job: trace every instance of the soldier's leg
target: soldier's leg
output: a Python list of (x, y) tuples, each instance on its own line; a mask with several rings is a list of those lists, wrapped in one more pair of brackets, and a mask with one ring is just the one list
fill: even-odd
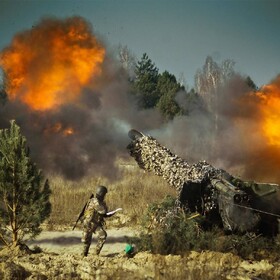
[(81, 240), (84, 244), (82, 255), (83, 256), (87, 256), (88, 254), (89, 249), (91, 244), (93, 231), (91, 225), (85, 223), (83, 229), (82, 235), (82, 239)]
[(99, 255), (100, 251), (101, 251), (103, 246), (105, 242), (107, 237), (107, 233), (106, 232), (103, 228), (104, 227), (98, 227), (95, 232), (97, 235), (97, 243), (95, 251), (96, 256), (97, 255)]

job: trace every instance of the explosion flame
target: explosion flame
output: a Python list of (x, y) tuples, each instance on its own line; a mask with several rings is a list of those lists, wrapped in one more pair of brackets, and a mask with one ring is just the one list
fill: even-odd
[[(64, 19), (48, 18), (43, 19), (30, 30), (23, 31), (15, 35), (10, 45), (0, 52), (0, 65), (3, 69), (9, 102), (1, 110), (0, 127), (8, 127), (10, 119), (16, 119), (28, 141), (31, 151), (31, 155), (37, 164), (46, 171), (57, 172), (70, 179), (79, 179), (86, 175), (94, 167), (95, 173), (100, 173), (108, 177), (114, 177), (114, 165), (115, 157), (119, 152), (119, 142), (126, 137), (119, 137), (120, 132), (114, 130), (111, 121), (119, 118), (118, 114), (124, 114), (124, 109), (117, 110), (106, 94), (111, 95), (106, 88), (108, 83), (107, 76), (115, 84), (114, 93), (119, 104), (123, 108), (126, 101), (122, 95), (123, 89), (116, 80), (115, 75), (106, 63), (107, 56), (105, 47), (93, 32), (91, 25), (84, 19), (80, 17), (72, 17)], [(107, 114), (107, 110), (111, 114), (110, 119)], [(116, 135), (116, 139), (111, 136)], [(114, 112), (110, 108), (114, 108)]]
[(2, 52), (0, 62), (7, 75), (9, 81), (7, 92), (11, 100), (19, 99), (34, 110), (42, 110), (54, 109), (66, 103), (76, 102), (81, 93), (81, 89), (90, 83), (91, 79), (101, 74), (101, 67), (104, 60), (105, 53), (105, 49), (92, 34), (89, 26), (83, 19), (75, 17), (62, 22), (58, 20), (43, 20), (37, 27), (16, 36), (13, 40), (11, 46)]
[(280, 77), (270, 84), (263, 87), (259, 94), (261, 101), (260, 111), (263, 117), (263, 122), (262, 124), (264, 133), (268, 140), (268, 145), (276, 146), (280, 147), (280, 112), (279, 107), (280, 109)]
[(187, 160), (198, 161), (204, 159), (216, 167), (228, 169), (242, 166), (241, 175), (254, 180), (266, 180), (280, 182), (279, 168), (280, 164), (280, 76), (257, 92), (252, 93), (241, 77), (229, 81), (222, 90), (217, 103), (218, 131), (214, 127), (208, 112), (194, 110), (192, 114), (176, 118), (162, 129), (154, 130), (163, 127), (161, 118), (156, 110), (140, 111), (136, 109), (137, 102), (128, 92), (129, 87), (126, 76), (108, 55), (104, 46), (93, 32), (91, 25), (81, 17), (72, 17), (67, 19), (46, 18), (42, 20), (30, 30), (23, 31), (15, 35), (10, 45), (0, 52), (0, 65), (3, 69), (9, 101), (0, 111), (0, 127), (7, 127), (9, 120), (16, 119), (28, 141), (33, 158), (43, 170), (58, 172), (71, 179), (80, 179), (92, 170), (108, 177), (114, 176), (116, 158), (129, 156), (125, 148), (128, 143), (127, 132), (133, 127), (160, 137), (160, 141), (167, 147), (177, 147), (174, 152)]
[(280, 183), (280, 177), (279, 173), (280, 163), (280, 82), (280, 75), (272, 81), (255, 92), (246, 91), (238, 97), (231, 94), (235, 101), (232, 109), (234, 112), (230, 119), (234, 121), (238, 120), (236, 123), (235, 135), (231, 134), (233, 147), (227, 143), (228, 147), (232, 148), (232, 153), (228, 158), (234, 162), (242, 166), (242, 175), (250, 180), (256, 180), (262, 182), (269, 182)]

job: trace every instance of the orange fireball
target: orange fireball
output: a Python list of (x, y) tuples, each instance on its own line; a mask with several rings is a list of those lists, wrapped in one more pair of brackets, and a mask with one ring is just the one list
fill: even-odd
[(103, 61), (105, 56), (105, 49), (93, 34), (89, 24), (81, 18), (77, 17), (73, 17), (65, 20), (49, 19), (45, 19), (31, 30), (17, 34), (8, 48), (4, 49), (0, 56), (0, 64), (7, 76), (8, 84), (7, 92), (11, 100), (18, 99), (28, 105), (31, 109), (38, 110), (43, 110), (54, 109), (64, 104), (75, 102), (81, 94), (82, 88), (88, 85), (93, 78), (101, 74)]
[(270, 145), (280, 146), (280, 77), (271, 84), (264, 86), (259, 94), (261, 100), (260, 105), (260, 109), (262, 116), (262, 128), (265, 135)]

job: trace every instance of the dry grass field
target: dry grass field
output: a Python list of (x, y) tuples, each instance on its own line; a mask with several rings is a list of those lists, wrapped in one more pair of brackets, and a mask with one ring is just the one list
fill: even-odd
[(92, 176), (84, 178), (79, 181), (69, 181), (57, 175), (52, 174), (48, 176), (52, 192), (51, 196), (52, 212), (50, 217), (47, 221), (47, 225), (49, 229), (58, 225), (63, 226), (69, 226), (73, 225), (85, 203), (92, 193), (94, 193), (97, 186), (101, 184), (106, 185), (109, 191), (106, 197), (107, 204), (110, 210), (120, 207), (123, 208), (122, 214), (127, 215), (133, 224), (137, 223), (150, 203), (161, 201), (167, 194), (176, 195), (175, 191), (161, 178), (149, 173), (146, 173), (137, 166), (132, 164), (124, 165), (118, 180), (111, 182), (104, 178)]
[[(191, 279), (228, 279), (250, 280), (255, 279), (279, 279), (280, 273), (279, 258), (270, 259), (263, 257), (256, 260), (252, 257), (246, 260), (231, 252), (222, 253), (215, 250), (204, 250), (200, 251), (188, 250), (182, 255), (172, 254), (164, 255), (141, 250), (133, 257), (126, 256), (123, 252), (126, 240), (127, 230), (132, 234), (132, 227), (140, 224), (141, 219), (151, 203), (160, 202), (168, 195), (176, 196), (175, 191), (161, 178), (145, 172), (135, 165), (129, 164), (123, 166), (121, 175), (118, 180), (112, 181), (93, 175), (76, 182), (67, 180), (58, 175), (50, 174), (46, 176), (49, 180), (52, 192), (50, 199), (52, 204), (52, 212), (45, 224), (42, 235), (34, 242), (40, 246), (39, 251), (31, 254), (20, 251), (0, 250), (0, 279), (98, 279), (102, 280), (117, 279)], [(106, 199), (109, 209), (122, 207), (123, 211), (121, 215), (129, 217), (129, 222), (123, 227), (118, 228), (112, 227), (108, 229), (109, 237), (101, 256), (91, 255), (85, 259), (80, 256), (81, 247), (80, 238), (81, 230), (79, 223), (75, 232), (71, 229), (85, 203), (99, 184), (108, 186), (109, 192)], [(198, 242), (202, 238), (198, 236), (194, 239)], [(112, 217), (112, 221), (117, 219)]]

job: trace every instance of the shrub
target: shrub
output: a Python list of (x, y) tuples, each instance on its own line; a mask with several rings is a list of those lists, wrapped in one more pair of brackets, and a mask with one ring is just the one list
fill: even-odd
[(273, 255), (273, 260), (279, 260), (279, 251), (280, 247), (279, 236), (274, 239), (270, 239), (260, 235), (253, 234), (235, 235), (237, 234), (226, 235), (221, 227), (204, 227), (205, 221), (205, 217), (191, 213), (185, 213), (179, 208), (175, 208), (175, 199), (170, 196), (166, 196), (164, 200), (160, 203), (154, 203), (149, 206), (146, 212), (143, 216), (141, 233), (138, 238), (130, 241), (135, 243), (138, 249), (143, 251), (147, 250), (153, 253), (164, 254), (183, 254), (191, 250), (199, 251), (206, 250), (224, 252), (231, 252), (245, 259), (259, 259)]
[(193, 215), (184, 213), (180, 208), (174, 207), (175, 203), (175, 199), (170, 196), (166, 196), (162, 202), (158, 204), (153, 203), (148, 209), (143, 218), (143, 231), (141, 232), (137, 247), (143, 250), (149, 250), (154, 253), (165, 254), (181, 254), (189, 250), (197, 249), (197, 241), (200, 240), (202, 245), (203, 235), (204, 233), (198, 220), (204, 219), (201, 217), (193, 218)]

